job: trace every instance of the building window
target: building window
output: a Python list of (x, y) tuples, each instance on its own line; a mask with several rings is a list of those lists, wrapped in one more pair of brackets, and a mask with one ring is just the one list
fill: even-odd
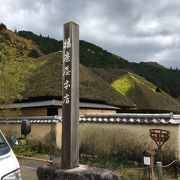
[(47, 108), (47, 116), (51, 116), (58, 115), (58, 108), (54, 107), (49, 107), (51, 108)]

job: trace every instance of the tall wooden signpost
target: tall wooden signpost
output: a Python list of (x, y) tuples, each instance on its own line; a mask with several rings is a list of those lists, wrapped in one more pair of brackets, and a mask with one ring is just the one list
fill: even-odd
[[(84, 168), (77, 168), (73, 170), (75, 167), (79, 166), (79, 26), (72, 22), (64, 24), (64, 31), (63, 54), (63, 77), (62, 86), (63, 90), (62, 97), (63, 104), (62, 111), (62, 153), (61, 170), (58, 164), (50, 164), (49, 166), (39, 167), (37, 171), (37, 175), (39, 180), (59, 179), (77, 179), (78, 176), (80, 179), (84, 180), (88, 177), (91, 179), (105, 179), (118, 180), (119, 178), (111, 172), (100, 169), (95, 168), (94, 170), (86, 167), (86, 171), (84, 171)], [(72, 169), (71, 171), (66, 171), (66, 169)], [(81, 174), (81, 176), (78, 175)]]
[(62, 164), (61, 164), (63, 169), (70, 169), (79, 166), (79, 26), (73, 22), (69, 22), (69, 23), (64, 24), (64, 30), (63, 53), (63, 79), (62, 83), (63, 87), (62, 99), (63, 103), (62, 112)]

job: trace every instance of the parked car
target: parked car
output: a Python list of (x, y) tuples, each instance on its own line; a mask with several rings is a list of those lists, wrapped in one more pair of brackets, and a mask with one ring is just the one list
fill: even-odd
[[(11, 147), (1, 130), (0, 131), (0, 180), (22, 180), (21, 175), (20, 169), (20, 165)], [(29, 134), (31, 130), (31, 126), (29, 121), (27, 120), (23, 120), (21, 126), (21, 134), (24, 135), (24, 138)], [(18, 141), (15, 136), (11, 136), (11, 139), (13, 143), (17, 145), (18, 143)]]
[(3, 180), (21, 180), (20, 166), (18, 161), (14, 153), (5, 137), (1, 131), (0, 132), (0, 179)]

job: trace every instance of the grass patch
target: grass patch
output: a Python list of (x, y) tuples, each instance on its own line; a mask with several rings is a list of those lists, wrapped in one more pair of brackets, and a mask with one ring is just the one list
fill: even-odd
[(31, 157), (44, 158), (48, 157), (49, 160), (50, 155), (55, 155), (60, 153), (59, 150), (52, 145), (36, 144), (32, 144), (34, 145), (13, 145), (12, 148), (15, 153), (15, 154), (24, 156)]
[(132, 87), (132, 85), (127, 77), (123, 77), (125, 78), (121, 78), (115, 81), (111, 84), (112, 87), (125, 96), (125, 94), (126, 96), (128, 92)]
[[(115, 157), (109, 156), (103, 156), (89, 155), (81, 154), (80, 157), (80, 164), (84, 164), (95, 167), (112, 170), (113, 172), (121, 178), (121, 180), (139, 180), (143, 178), (144, 167), (142, 163), (134, 162), (136, 161), (131, 161), (127, 159), (120, 159)], [(177, 179), (174, 175), (174, 171), (167, 171), (167, 169), (163, 169), (163, 175), (165, 180), (173, 180)], [(155, 172), (155, 176), (157, 179), (157, 175)]]
[(111, 170), (117, 175), (121, 177), (121, 180), (130, 180), (130, 179), (134, 180), (138, 179), (137, 180), (142, 178), (142, 170), (136, 170), (132, 168), (142, 168), (144, 167), (140, 164), (136, 162), (128, 160), (121, 160), (117, 158), (109, 156), (102, 156), (90, 155), (86, 155), (82, 154), (80, 157), (80, 163), (82, 164), (86, 164), (90, 166), (107, 169)]
[(107, 168), (113, 170), (115, 170), (121, 168), (131, 168), (135, 167), (133, 168), (143, 167), (140, 163), (128, 160), (120, 160), (117, 158), (115, 158), (111, 156), (103, 156), (89, 155), (81, 154), (80, 157), (80, 163), (82, 164), (86, 164), (90, 166), (93, 166), (103, 168)]

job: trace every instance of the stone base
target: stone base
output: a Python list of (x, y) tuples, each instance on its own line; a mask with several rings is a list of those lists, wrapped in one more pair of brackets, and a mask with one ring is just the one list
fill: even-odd
[(60, 170), (60, 166), (56, 165), (50, 165), (42, 167), (39, 167), (37, 171), (37, 175), (39, 180), (120, 180), (120, 178), (111, 171), (106, 170), (102, 169), (89, 167), (85, 165), (80, 165), (79, 167), (72, 169), (65, 170), (61, 169)]

